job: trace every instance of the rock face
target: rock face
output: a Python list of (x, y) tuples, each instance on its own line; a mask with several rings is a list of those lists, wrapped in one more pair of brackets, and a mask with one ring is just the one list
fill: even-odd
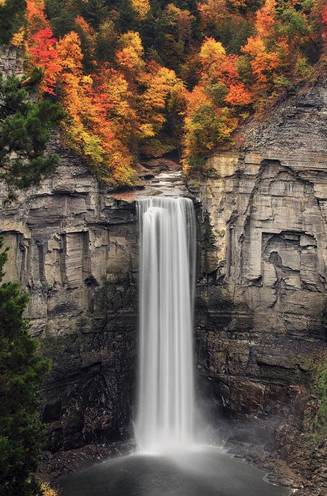
[[(198, 279), (196, 303), (196, 333), (199, 371), (204, 394), (213, 399), (213, 414), (217, 420), (217, 407), (228, 417), (263, 421), (264, 440), (273, 432), (278, 446), (291, 446), (289, 426), (301, 427), (309, 396), (310, 362), (316, 351), (326, 349), (327, 103), (327, 84), (322, 79), (312, 88), (280, 104), (265, 121), (247, 125), (237, 137), (238, 149), (218, 151), (208, 162), (206, 172), (190, 181), (189, 188), (196, 197), (199, 225), (198, 246)], [(49, 447), (52, 451), (79, 447), (91, 442), (106, 439), (112, 441), (127, 435), (131, 423), (135, 386), (136, 331), (137, 325), (137, 253), (136, 192), (116, 193), (100, 185), (80, 162), (63, 150), (57, 141), (55, 147), (60, 156), (60, 165), (55, 176), (44, 181), (39, 187), (20, 193), (15, 201), (8, 201), (6, 187), (0, 185), (0, 230), (10, 251), (6, 279), (19, 281), (30, 294), (28, 316), (31, 320), (31, 332), (38, 337), (44, 353), (53, 360), (53, 369), (44, 386), (43, 418), (49, 425)], [(161, 160), (140, 168), (139, 176), (149, 181), (148, 190), (140, 194), (186, 194), (179, 173), (172, 164)], [(23, 69), (15, 52), (7, 52), (0, 59), (0, 69), (20, 75)]]
[(49, 448), (53, 450), (76, 447), (101, 438), (118, 439), (125, 434), (130, 424), (135, 376), (135, 348), (137, 317), (136, 273), (137, 269), (137, 235), (135, 203), (117, 199), (107, 190), (101, 188), (94, 177), (72, 157), (61, 151), (60, 165), (54, 177), (45, 181), (37, 188), (19, 193), (17, 201), (7, 202), (5, 186), (0, 193), (0, 227), (6, 245), (10, 247), (6, 279), (19, 281), (30, 294), (28, 316), (31, 320), (31, 332), (40, 339), (42, 349), (53, 361), (52, 371), (44, 386), (43, 416), (50, 429)]
[(14, 76), (20, 78), (24, 75), (24, 59), (22, 55), (18, 49), (12, 47), (8, 47), (0, 46), (0, 74), (7, 76)]
[(313, 87), (279, 105), (264, 122), (248, 124), (236, 138), (242, 144), (238, 150), (219, 151), (208, 161), (206, 171), (202, 177), (191, 180), (189, 186), (199, 197), (202, 207), (199, 213), (200, 235), (200, 271), (197, 292), (197, 334), (200, 373), (209, 380), (214, 398), (221, 401), (226, 414), (243, 418), (279, 419), (291, 415), (295, 425), (301, 423), (309, 393), (307, 385), (310, 380), (309, 363), (317, 350), (326, 349), (325, 312), (326, 308), (327, 150), (327, 84), (323, 79)]
[(105, 441), (112, 442), (131, 435), (135, 398), (138, 307), (137, 285), (138, 265), (138, 233), (136, 200), (139, 196), (188, 194), (179, 172), (170, 167), (154, 176), (148, 168), (149, 177), (145, 187), (137, 191), (119, 192), (101, 185), (80, 160), (62, 148), (59, 140), (54, 137), (50, 148), (59, 155), (59, 165), (54, 176), (45, 180), (37, 187), (17, 192), (17, 200), (9, 201), (7, 187), (0, 183), (0, 232), (9, 251), (5, 280), (18, 281), (30, 294), (27, 316), (31, 321), (30, 332), (38, 338), (44, 354), (52, 360), (52, 370), (44, 385), (43, 398), (43, 418), (50, 428), (48, 448), (52, 451), (75, 448), (94, 442)]

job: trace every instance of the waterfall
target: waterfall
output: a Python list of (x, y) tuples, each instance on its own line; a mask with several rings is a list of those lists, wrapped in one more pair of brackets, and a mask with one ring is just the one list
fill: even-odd
[(136, 439), (139, 451), (149, 453), (172, 452), (190, 447), (193, 442), (194, 420), (194, 381), (193, 358), (193, 303), (195, 252), (195, 219), (192, 201), (186, 198), (174, 198), (152, 197), (138, 201), (140, 232), (140, 317), (138, 406), (135, 430)]

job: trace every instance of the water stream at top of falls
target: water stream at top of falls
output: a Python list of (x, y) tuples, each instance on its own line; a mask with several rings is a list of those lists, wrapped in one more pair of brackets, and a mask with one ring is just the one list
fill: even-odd
[(194, 443), (194, 423), (195, 409), (194, 390), (193, 335), (193, 300), (195, 257), (195, 218), (192, 200), (185, 198), (150, 197), (138, 200), (138, 205), (140, 232), (140, 316), (138, 400), (135, 432), (138, 450), (144, 453), (170, 453), (190, 448)]

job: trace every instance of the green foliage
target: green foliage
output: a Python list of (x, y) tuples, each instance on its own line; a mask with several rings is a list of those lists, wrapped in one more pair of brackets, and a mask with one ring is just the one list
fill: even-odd
[(114, 60), (114, 54), (118, 47), (118, 35), (115, 26), (114, 22), (111, 20), (104, 20), (100, 25), (97, 33), (96, 40), (96, 44), (95, 51), (97, 60), (101, 61), (110, 61)]
[(108, 2), (105, 0), (86, 0), (82, 2), (77, 3), (81, 5), (81, 14), (87, 21), (91, 23), (91, 25), (97, 28), (103, 20), (103, 19), (107, 17), (109, 10)]
[(206, 157), (210, 151), (212, 151), (218, 143), (221, 143), (229, 139), (230, 133), (231, 131), (228, 126), (229, 116), (230, 118), (229, 112), (227, 108), (222, 108), (219, 115), (211, 105), (203, 105), (193, 115), (191, 128), (192, 132), (192, 138), (191, 136), (192, 144), (193, 154), (201, 157)]
[(224, 105), (224, 100), (228, 92), (228, 89), (225, 84), (221, 83), (222, 82), (218, 82), (208, 86), (207, 91), (209, 95), (212, 99), (215, 105), (220, 106)]
[(165, 138), (157, 139), (155, 138), (144, 140), (144, 143), (142, 144), (140, 152), (147, 157), (161, 157), (169, 152), (173, 152), (176, 148), (176, 144), (169, 141), (171, 140)]
[(60, 37), (64, 35), (74, 29), (74, 24), (75, 18), (78, 14), (79, 10), (75, 1), (55, 0), (46, 0), (46, 9), (48, 17), (51, 19), (51, 23), (55, 36)]
[(51, 132), (61, 119), (63, 113), (58, 105), (46, 99), (33, 103), (29, 94), (22, 86), (20, 81), (13, 77), (6, 79), (0, 76), (0, 177), (6, 180), (10, 185), (23, 188), (39, 182), (42, 177), (54, 171), (57, 160), (55, 156), (46, 154), (46, 148)]
[(248, 56), (240, 56), (237, 62), (237, 70), (241, 81), (246, 84), (250, 84), (253, 83), (253, 75), (251, 67), (250, 60)]
[(247, 38), (252, 34), (253, 28), (248, 20), (240, 17), (236, 19), (232, 17), (226, 17), (225, 19), (221, 20), (219, 24), (214, 26), (210, 29), (209, 34), (217, 39), (222, 42), (222, 43), (229, 53), (239, 53), (241, 48), (246, 42)]
[(238, 2), (234, 0), (227, 0), (227, 4), (229, 8), (231, 11), (235, 11), (241, 13), (250, 12), (254, 12), (262, 6), (264, 2), (264, 0), (245, 0), (241, 2)]
[(274, 76), (273, 81), (274, 85), (278, 88), (279, 87), (289, 88), (292, 86), (292, 82), (289, 80), (288, 80), (284, 75)]
[(303, 0), (296, 3), (296, 5), (291, 5), (288, 0), (279, 0), (278, 2), (277, 11), (279, 23), (276, 27), (276, 31), (281, 35), (290, 37), (295, 36), (300, 36), (304, 37), (306, 35), (310, 32), (310, 27), (307, 18), (302, 14), (309, 12), (313, 2), (307, 0)]
[(24, 21), (24, 14), (25, 0), (8, 0), (0, 3), (0, 43), (8, 43), (12, 37), (13, 34), (23, 25)]
[[(27, 295), (22, 293), (17, 283), (9, 282), (0, 284), (0, 450), (0, 496), (37, 496), (43, 494), (34, 475), (37, 465), (43, 438), (43, 431), (38, 411), (39, 403), (39, 389), (43, 377), (48, 368), (48, 363), (38, 355), (35, 341), (28, 335), (28, 324), (23, 315), (27, 302)], [(7, 250), (1, 250), (2, 244), (0, 239), (0, 283), (4, 274), (4, 267), (7, 257)]]

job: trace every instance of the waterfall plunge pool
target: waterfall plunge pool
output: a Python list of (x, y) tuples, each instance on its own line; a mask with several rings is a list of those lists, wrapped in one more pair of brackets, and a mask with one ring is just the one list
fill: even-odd
[(60, 481), (61, 496), (288, 496), (290, 493), (289, 489), (273, 486), (264, 480), (264, 472), (242, 461), (213, 448), (189, 452), (173, 457), (138, 455), (132, 455), (108, 460), (76, 473), (67, 476)]

